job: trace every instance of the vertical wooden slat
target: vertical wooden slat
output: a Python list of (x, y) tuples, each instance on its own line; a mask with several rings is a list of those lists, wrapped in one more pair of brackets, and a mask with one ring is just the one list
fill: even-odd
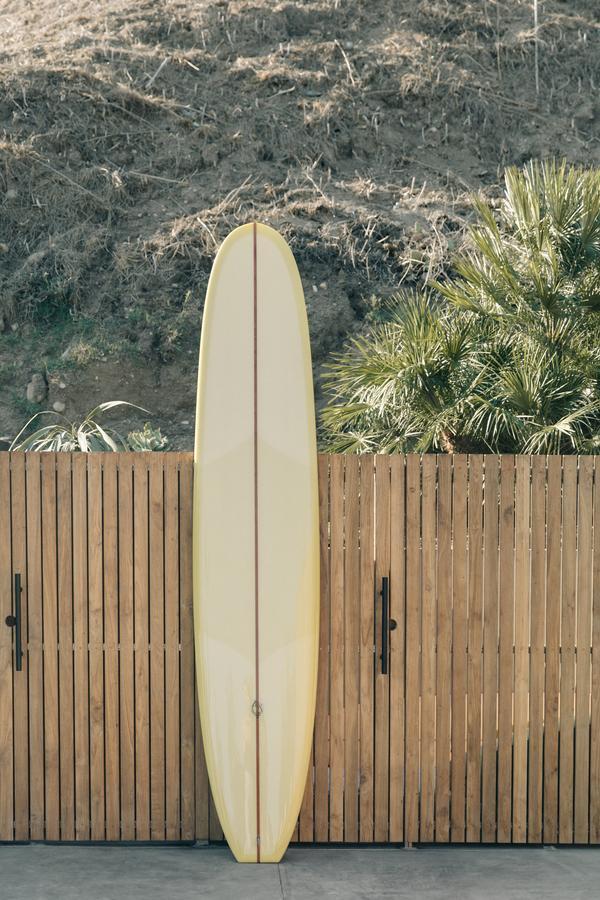
[(394, 843), (402, 841), (404, 837), (404, 771), (405, 635), (405, 457), (395, 453), (390, 459), (391, 478), (390, 511), (390, 618), (396, 622), (396, 628), (390, 634), (390, 807), (389, 840)]
[(312, 744), (305, 788), (300, 811), (297, 840), (304, 843), (312, 843), (314, 839), (314, 739)]
[(345, 743), (344, 841), (358, 842), (358, 792), (359, 746), (358, 737), (360, 636), (359, 632), (360, 610), (359, 510), (359, 456), (349, 454), (346, 458), (344, 527), (345, 531), (345, 608), (344, 673)]
[(372, 456), (362, 456), (360, 463), (360, 671), (360, 816), (359, 838), (361, 842), (372, 842), (374, 832), (374, 755), (373, 738), (374, 716), (374, 658), (373, 649), (375, 636), (373, 619), (374, 577), (374, 468)]
[(66, 453), (58, 453), (56, 461), (57, 473), (57, 530), (58, 552), (58, 629), (59, 651), (59, 703), (60, 791), (60, 840), (71, 841), (75, 839), (74, 729), (73, 658), (73, 583), (71, 455)]
[(471, 455), (469, 460), (468, 511), (468, 550), (469, 584), (467, 698), (467, 842), (478, 842), (481, 838), (481, 728), (483, 592), (482, 551), (482, 500), (483, 458), (479, 455)]
[(331, 544), (331, 631), (330, 664), (330, 794), (329, 821), (329, 841), (339, 842), (343, 840), (344, 754), (344, 550), (343, 545), (344, 459), (343, 455), (333, 455), (331, 460), (330, 509)]
[(437, 560), (437, 658), (436, 681), (436, 789), (435, 812), (435, 841), (446, 842), (450, 839), (450, 788), (452, 637), (452, 479), (451, 458), (447, 455), (438, 457)]
[(208, 840), (210, 836), (209, 809), (209, 799), (210, 791), (200, 724), (198, 703), (194, 702), (195, 714), (195, 769), (194, 776), (195, 794), (194, 798), (195, 808), (195, 832), (196, 840)]
[(600, 463), (596, 457), (594, 467), (594, 491), (593, 514), (594, 541), (593, 552), (593, 583), (592, 587), (593, 601), (592, 624), (592, 670), (591, 725), (590, 788), (590, 843), (595, 844), (600, 843)]
[(137, 458), (134, 470), (134, 506), (133, 521), (134, 543), (134, 598), (135, 644), (135, 758), (136, 784), (136, 840), (150, 840), (150, 755), (149, 732), (150, 687), (149, 676), (149, 592), (148, 545), (148, 470), (145, 458)]
[(528, 725), (529, 659), (529, 632), (530, 626), (529, 603), (530, 569), (529, 541), (530, 523), (530, 457), (516, 456), (515, 504), (515, 630), (514, 698), (513, 779), (513, 830), (512, 839), (514, 843), (524, 843), (527, 837), (527, 747)]
[(88, 463), (88, 545), (89, 685), (90, 768), (91, 828), (91, 840), (103, 840), (105, 836), (105, 796), (104, 711), (104, 657), (103, 646), (104, 640), (103, 617), (103, 537), (102, 502), (102, 471), (103, 453), (90, 453)]
[(15, 840), (27, 840), (29, 836), (29, 770), (28, 747), (29, 720), (28, 713), (28, 694), (27, 623), (28, 589), (26, 563), (26, 502), (25, 479), (25, 453), (12, 453), (10, 457), (11, 479), (11, 545), (13, 574), (20, 573), (22, 580), (21, 611), (22, 617), (23, 667), (22, 671), (13, 673), (13, 705), (20, 713), (13, 719), (14, 761), (14, 796)]
[(44, 750), (43, 705), (43, 662), (42, 655), (43, 633), (43, 613), (41, 539), (40, 453), (27, 453), (26, 458), (27, 539), (28, 648), (27, 661), (29, 700), (29, 778), (30, 835), (32, 840), (43, 840), (45, 836), (44, 827)]
[(420, 692), (421, 594), (421, 457), (410, 453), (406, 460), (406, 691), (405, 706), (406, 710), (405, 729), (405, 821), (404, 834), (407, 844), (419, 840), (419, 762), (420, 758), (419, 705)]
[[(193, 597), (192, 584), (192, 497), (193, 471), (191, 458), (183, 454), (180, 461), (179, 484), (179, 572), (180, 633), (181, 651), (180, 665), (181, 769), (181, 836), (183, 840), (208, 840), (208, 781), (205, 767), (199, 766), (197, 790), (199, 799), (197, 810), (195, 800), (195, 720), (197, 707), (194, 662)], [(198, 732), (197, 740), (201, 747), (202, 739)]]
[(103, 469), (103, 581), (104, 603), (104, 671), (105, 681), (104, 708), (106, 840), (120, 840), (119, 758), (120, 754), (119, 721), (119, 630), (118, 561), (118, 507), (117, 454), (108, 453), (104, 456)]
[(165, 551), (165, 736), (166, 840), (178, 840), (180, 836), (180, 724), (179, 623), (178, 506), (178, 471), (179, 457), (174, 454), (164, 455), (165, 465), (164, 506), (165, 537), (164, 541)]
[(589, 803), (590, 727), (590, 685), (591, 667), (590, 662), (592, 615), (592, 511), (593, 495), (592, 491), (593, 461), (592, 457), (580, 457), (579, 462), (577, 521), (577, 594), (576, 675), (575, 798), (574, 842), (579, 843), (589, 843)]
[(77, 840), (90, 840), (90, 829), (89, 706), (88, 701), (89, 670), (88, 649), (88, 533), (87, 510), (87, 454), (76, 454), (72, 461), (73, 499), (73, 612), (74, 634), (74, 720), (75, 742), (75, 835)]
[(210, 784), (209, 786), (209, 840), (217, 842), (223, 840), (223, 833), (218, 816), (214, 802), (214, 799), (210, 790)]
[(507, 843), (511, 841), (512, 818), (512, 756), (513, 726), (512, 722), (513, 688), (514, 567), (514, 457), (508, 455), (501, 458), (500, 518), (499, 523), (500, 534), (499, 614), (498, 735), (498, 806), (497, 839), (499, 843)]
[(420, 841), (431, 842), (434, 836), (435, 747), (436, 624), (436, 457), (432, 453), (422, 457), (422, 576), (421, 611), (421, 754)]
[(543, 838), (546, 843), (555, 843), (558, 836), (558, 803), (559, 711), (560, 659), (561, 579), (561, 457), (549, 455), (547, 463), (547, 487), (546, 614), (546, 649), (544, 717), (544, 741)]
[(43, 692), (44, 748), (45, 820), (45, 839), (57, 841), (60, 836), (59, 751), (58, 629), (57, 562), (56, 457), (55, 453), (43, 453), (40, 458), (41, 468), (41, 511), (43, 627)]
[(452, 583), (452, 732), (451, 797), (451, 841), (460, 842), (465, 840), (466, 819), (465, 815), (466, 797), (466, 704), (467, 678), (467, 617), (468, 603), (467, 580), (467, 458), (463, 455), (456, 455), (453, 462)]
[(318, 459), (319, 493), (320, 551), (320, 616), (318, 677), (314, 743), (315, 769), (315, 841), (324, 843), (328, 838), (328, 792), (329, 770), (329, 633), (330, 629), (329, 568), (329, 458), (321, 454)]
[(119, 455), (118, 470), (118, 590), (119, 612), (119, 693), (120, 715), (119, 741), (120, 745), (120, 800), (121, 838), (126, 841), (135, 840), (135, 724), (134, 701), (134, 639), (133, 526), (133, 469), (135, 458), (132, 454), (124, 453)]
[(164, 513), (162, 458), (152, 454), (149, 464), (149, 591), (150, 615), (150, 784), (151, 806), (151, 840), (164, 840), (165, 834), (165, 709), (164, 680), (165, 669), (164, 648), (164, 630), (165, 618), (164, 595)]
[(530, 843), (540, 843), (542, 839), (543, 740), (544, 736), (544, 651), (546, 594), (545, 589), (545, 530), (546, 514), (545, 505), (546, 461), (544, 456), (532, 457), (531, 508), (531, 632), (529, 710), (528, 798), (528, 829), (527, 838)]
[(483, 688), (482, 791), (482, 842), (492, 843), (496, 837), (496, 818), (497, 713), (498, 641), (498, 560), (499, 458), (495, 456), (485, 456), (484, 512), (484, 625)]
[[(375, 462), (376, 488), (375, 511), (376, 518), (375, 587), (375, 681), (375, 730), (374, 813), (374, 839), (378, 842), (388, 841), (389, 812), (389, 675), (382, 673), (382, 608), (381, 599), (382, 579), (390, 575), (390, 475), (389, 456), (378, 455)], [(388, 673), (389, 673), (389, 652), (388, 654)]]
[(566, 843), (573, 842), (574, 735), (575, 650), (576, 582), (577, 565), (576, 555), (577, 457), (563, 457), (563, 499), (561, 641), (560, 703), (559, 790), (559, 842)]
[[(13, 639), (14, 630), (4, 626), (5, 618), (13, 613), (11, 586), (12, 582), (11, 555), (11, 529), (10, 474), (8, 454), (0, 454), (0, 774), (0, 841), (12, 841), (14, 836), (13, 825)], [(15, 672), (16, 677), (22, 676), (22, 672)]]

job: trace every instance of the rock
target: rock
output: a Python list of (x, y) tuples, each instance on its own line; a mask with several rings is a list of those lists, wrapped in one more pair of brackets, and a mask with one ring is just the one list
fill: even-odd
[(28, 384), (26, 390), (26, 397), (29, 402), (39, 404), (43, 402), (47, 397), (48, 389), (47, 384), (43, 376), (39, 373), (34, 373), (31, 378), (31, 380)]
[(62, 413), (64, 412), (66, 408), (66, 404), (62, 401), (57, 400), (53, 404), (53, 410), (58, 413)]

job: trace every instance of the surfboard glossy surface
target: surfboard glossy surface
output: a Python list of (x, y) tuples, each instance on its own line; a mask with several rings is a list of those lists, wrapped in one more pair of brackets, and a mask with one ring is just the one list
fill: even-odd
[(221, 245), (211, 272), (202, 324), (196, 423), (194, 495), (194, 621), (200, 716), (207, 766), (215, 805), (228, 843), (238, 861), (275, 862), (283, 856), (296, 823), (308, 770), (315, 708), (318, 649), (319, 583), (318, 493), (315, 422), (309, 335), (301, 281), (292, 253), (283, 238), (268, 226), (253, 223), (236, 228)]

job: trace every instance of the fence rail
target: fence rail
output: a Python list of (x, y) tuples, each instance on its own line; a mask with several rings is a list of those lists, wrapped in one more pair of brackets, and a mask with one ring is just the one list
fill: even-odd
[[(399, 842), (600, 843), (600, 664), (593, 651), (600, 646), (600, 464), (590, 457), (462, 456), (336, 456), (319, 457), (321, 552), (321, 619), (318, 697), (312, 761), (295, 839), (306, 842)], [(191, 454), (0, 454), (0, 840), (190, 840), (222, 837), (208, 786), (195, 699), (191, 589), (192, 465)], [(21, 575), (23, 669), (16, 671), (14, 630), (3, 623), (15, 610), (15, 574)]]

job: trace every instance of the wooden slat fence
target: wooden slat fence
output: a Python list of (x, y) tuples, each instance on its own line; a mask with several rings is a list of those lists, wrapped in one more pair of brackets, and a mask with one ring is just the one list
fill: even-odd
[[(398, 456), (321, 456), (319, 460), (321, 557), (320, 669), (312, 761), (295, 839), (304, 842), (600, 843), (600, 664), (593, 651), (600, 646), (600, 464), (590, 457)], [(190, 454), (0, 454), (0, 840), (145, 841), (223, 839), (206, 776), (195, 696), (192, 620), (191, 545), (192, 460)], [(14, 573), (22, 574), (23, 671), (16, 671), (13, 632), (3, 620), (14, 611)], [(388, 579), (390, 628), (387, 673), (382, 672), (382, 580)]]

